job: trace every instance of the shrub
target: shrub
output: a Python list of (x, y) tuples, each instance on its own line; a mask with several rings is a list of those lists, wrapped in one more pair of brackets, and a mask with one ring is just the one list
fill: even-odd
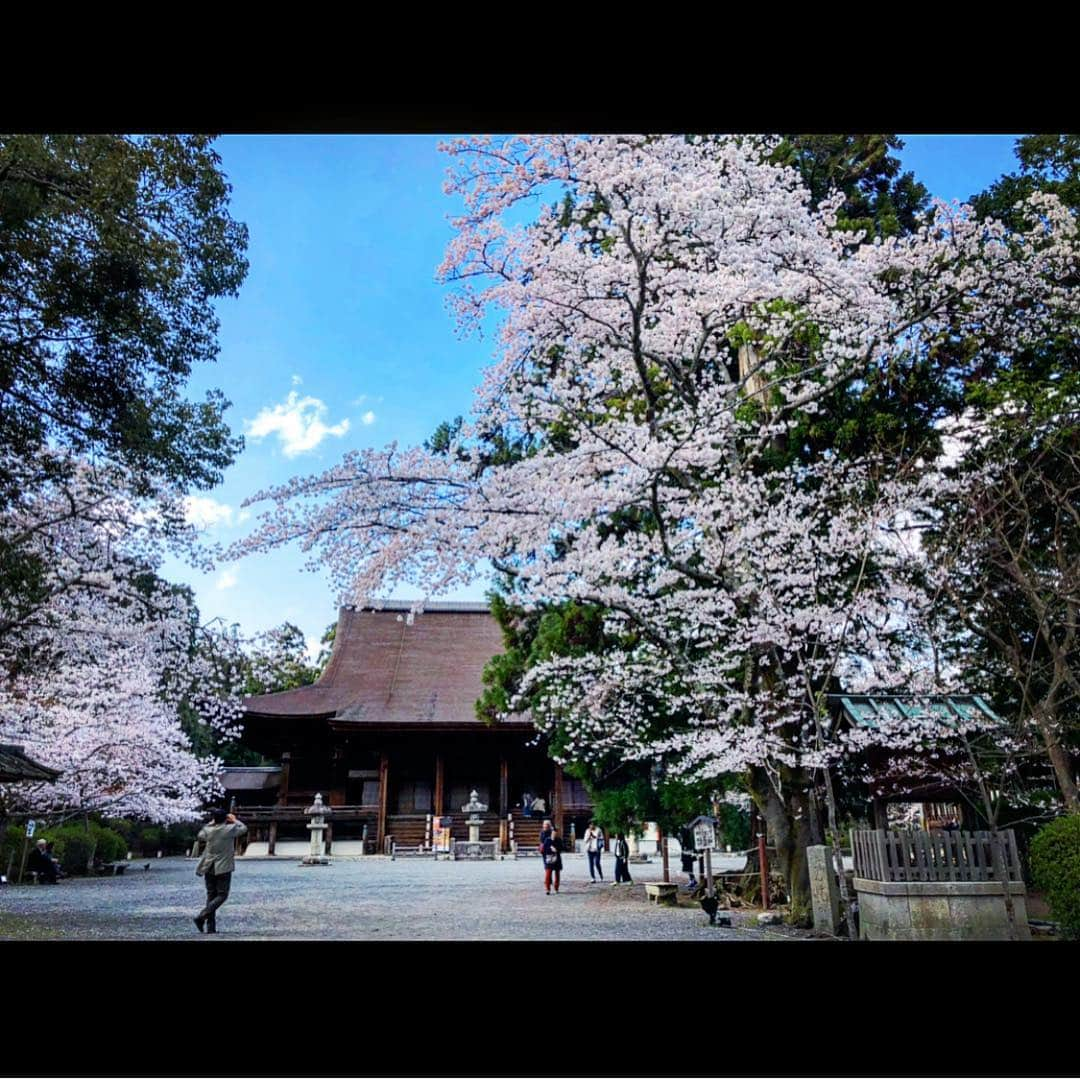
[(109, 828), (91, 823), (91, 830), (96, 835), (97, 841), (96, 857), (105, 862), (111, 862), (125, 860), (128, 848), (126, 838), (121, 834)]
[(125, 859), (128, 845), (122, 835), (91, 820), (88, 827), (83, 824), (69, 824), (46, 830), (43, 838), (55, 842), (54, 854), (60, 862), (65, 873), (71, 875), (82, 875), (89, 872), (92, 859), (109, 862)]
[(22, 854), (25, 835), (25, 825), (17, 824), (8, 826), (0, 840), (0, 873), (7, 873), (7, 868), (10, 860), (12, 880), (17, 879)]
[(1065, 935), (1072, 938), (1080, 938), (1080, 814), (1070, 814), (1051, 821), (1038, 832), (1031, 843), (1030, 854), (1032, 877), (1035, 887), (1044, 893), (1054, 918), (1060, 924)]

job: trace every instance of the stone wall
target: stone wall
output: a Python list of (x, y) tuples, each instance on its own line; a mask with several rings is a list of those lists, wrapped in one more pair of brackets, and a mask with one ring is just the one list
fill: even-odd
[[(860, 938), (866, 940), (1009, 940), (1008, 923), (1002, 887), (999, 882), (892, 882), (874, 881), (856, 877), (854, 884), (859, 902)], [(1022, 882), (1010, 882), (1010, 888), (1019, 936), (1023, 940), (1030, 940), (1026, 908), (1026, 894)]]

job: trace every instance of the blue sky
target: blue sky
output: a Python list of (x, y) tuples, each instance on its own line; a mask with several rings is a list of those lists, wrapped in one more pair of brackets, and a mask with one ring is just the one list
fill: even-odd
[[(239, 504), (258, 489), (325, 469), (351, 448), (422, 442), (442, 420), (468, 411), (479, 374), (492, 357), (492, 338), (459, 340), (434, 273), (451, 233), (446, 217), (454, 205), (441, 191), (446, 164), (432, 136), (225, 136), (216, 145), (233, 190), (232, 215), (249, 226), (251, 270), (238, 298), (219, 303), (221, 353), (217, 364), (196, 369), (191, 384), (193, 396), (219, 386), (233, 404), (227, 415), (234, 431), (246, 434), (246, 449), (217, 489), (200, 494), (190, 510), (206, 524), (208, 539), (229, 543), (251, 527)], [(304, 555), (296, 549), (245, 558), (205, 576), (170, 560), (165, 576), (193, 584), (203, 618), (221, 617), (250, 634), (291, 620), (314, 640), (337, 615), (326, 576), (303, 570)], [(1015, 165), (1014, 136), (904, 136), (903, 162), (938, 198), (964, 200)], [(455, 594), (455, 599), (482, 599), (482, 586)]]

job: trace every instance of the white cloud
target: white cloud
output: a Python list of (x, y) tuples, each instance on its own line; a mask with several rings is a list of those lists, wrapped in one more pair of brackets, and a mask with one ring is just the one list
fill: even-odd
[(315, 448), (328, 436), (340, 437), (346, 434), (351, 426), (348, 418), (330, 427), (324, 422), (328, 407), (320, 399), (309, 396), (300, 398), (295, 390), (290, 392), (284, 403), (262, 409), (254, 420), (246, 421), (246, 434), (257, 440), (276, 433), (286, 457), (292, 457)]
[(237, 583), (238, 579), (236, 573), (225, 569), (221, 574), (215, 583), (215, 589), (219, 590), (225, 590), (234, 587)]
[(363, 414), (361, 418), (362, 423), (366, 426), (373, 424), (375, 422), (376, 416), (374, 412), (369, 410)]
[(243, 508), (239, 513), (236, 519), (238, 524), (242, 524), (251, 518), (251, 512)]
[(291, 377), (291, 382), (293, 386), (297, 386), (301, 385), (303, 381), (301, 377), (294, 373)]
[(317, 660), (322, 647), (320, 638), (314, 637), (306, 637), (305, 640), (306, 651), (308, 662), (314, 664)]
[(232, 525), (234, 514), (232, 507), (207, 496), (186, 496), (183, 501), (185, 516), (188, 523), (200, 528), (212, 527), (219, 525)]

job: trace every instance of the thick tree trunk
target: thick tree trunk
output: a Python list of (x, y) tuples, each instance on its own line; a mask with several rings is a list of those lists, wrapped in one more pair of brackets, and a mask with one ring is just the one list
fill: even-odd
[(766, 823), (768, 846), (774, 850), (771, 860), (783, 876), (791, 899), (792, 921), (800, 925), (809, 922), (812, 907), (806, 849), (812, 842), (811, 814), (808, 783), (800, 781), (800, 776), (787, 773), (781, 779), (783, 794), (779, 796), (764, 769), (754, 768), (750, 774), (751, 795)]
[(1080, 812), (1080, 793), (1072, 773), (1070, 760), (1057, 735), (1051, 716), (1043, 709), (1037, 709), (1034, 717), (1043, 740), (1067, 809), (1071, 812)]

